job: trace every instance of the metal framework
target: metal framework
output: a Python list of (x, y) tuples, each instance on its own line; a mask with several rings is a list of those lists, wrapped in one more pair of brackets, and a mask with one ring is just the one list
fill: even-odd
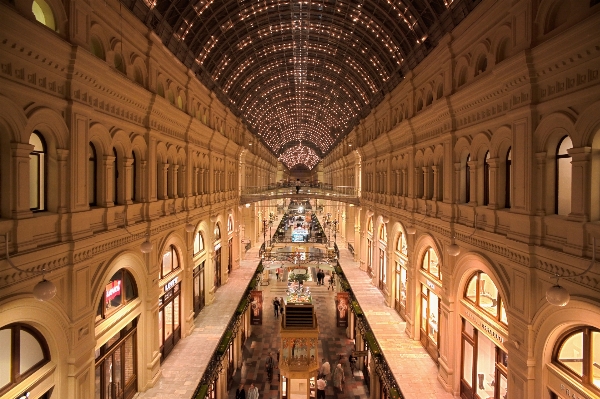
[[(188, 0), (121, 0), (135, 15), (158, 35), (167, 48), (198, 76), (236, 115), (241, 116), (255, 134), (289, 167), (301, 164), (312, 169), (315, 157), (322, 158), (365, 116), (435, 47), (443, 35), (452, 30), (481, 0)], [(307, 162), (297, 154), (309, 154)]]

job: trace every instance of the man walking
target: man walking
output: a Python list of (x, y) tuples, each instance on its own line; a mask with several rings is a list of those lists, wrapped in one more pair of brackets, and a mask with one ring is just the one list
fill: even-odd
[(324, 378), (326, 381), (329, 377), (330, 372), (330, 365), (328, 361), (324, 359), (320, 371), (320, 373)]
[(274, 311), (274, 315), (277, 319), (279, 314), (279, 309), (280, 303), (276, 296), (273, 300)]

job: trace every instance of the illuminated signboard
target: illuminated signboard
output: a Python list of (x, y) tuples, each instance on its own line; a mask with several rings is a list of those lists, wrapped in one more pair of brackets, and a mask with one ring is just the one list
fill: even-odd
[(122, 281), (120, 280), (114, 280), (107, 285), (105, 290), (106, 296), (106, 301), (108, 302), (112, 300), (116, 297), (120, 295), (121, 291), (121, 287)]

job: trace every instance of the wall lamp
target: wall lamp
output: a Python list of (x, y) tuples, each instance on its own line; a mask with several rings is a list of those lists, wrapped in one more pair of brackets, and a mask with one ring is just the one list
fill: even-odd
[[(548, 289), (546, 292), (546, 298), (548, 302), (552, 305), (557, 306), (566, 306), (570, 300), (570, 295), (568, 291), (563, 287), (558, 284), (558, 280), (565, 275), (557, 275), (553, 276), (556, 278), (556, 284)], [(567, 277), (578, 277), (583, 275), (587, 273), (594, 266), (595, 262), (595, 254), (596, 240), (594, 236), (592, 246), (592, 259), (588, 268), (581, 273), (575, 274)]]
[(44, 267), (41, 272), (33, 271), (29, 271), (21, 269), (15, 265), (10, 258), (9, 255), (8, 243), (9, 239), (9, 233), (4, 234), (6, 253), (6, 260), (9, 265), (13, 268), (22, 273), (28, 273), (33, 274), (42, 275), (42, 280), (35, 285), (33, 289), (33, 294), (35, 298), (39, 301), (48, 301), (52, 299), (56, 294), (57, 289), (54, 283), (50, 281), (45, 279), (45, 275), (46, 271)]

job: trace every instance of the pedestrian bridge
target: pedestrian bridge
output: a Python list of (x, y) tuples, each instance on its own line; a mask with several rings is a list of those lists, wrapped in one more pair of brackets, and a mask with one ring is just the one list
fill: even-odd
[(296, 186), (275, 186), (249, 187), (242, 190), (240, 197), (240, 205), (248, 204), (259, 201), (289, 198), (296, 200), (315, 199), (331, 200), (349, 203), (355, 205), (359, 205), (360, 192), (355, 186), (335, 186), (323, 184), (317, 185), (301, 185), (299, 191), (296, 190)]

